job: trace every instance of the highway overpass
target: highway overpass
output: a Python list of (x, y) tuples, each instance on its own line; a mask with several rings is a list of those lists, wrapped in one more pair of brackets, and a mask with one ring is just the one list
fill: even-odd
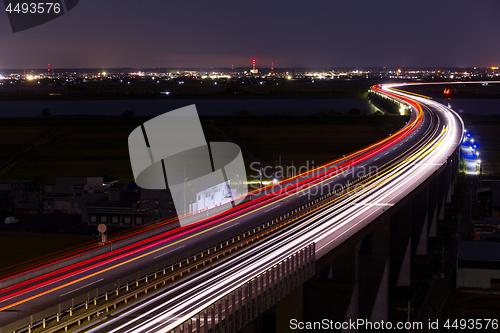
[(236, 331), (275, 304), (284, 309), (277, 312), (295, 312), (300, 318), (302, 310), (288, 308), (279, 301), (287, 297), (298, 304), (303, 283), (312, 277), (325, 274), (329, 277), (338, 275), (339, 270), (331, 264), (339, 258), (345, 258), (342, 273), (353, 280), (329, 291), (332, 295), (345, 294), (338, 303), (339, 313), (345, 318), (365, 318), (371, 320), (386, 320), (388, 315), (388, 294), (391, 283), (402, 286), (410, 284), (410, 264), (412, 256), (427, 252), (427, 238), (435, 236), (437, 219), (443, 213), (444, 203), (451, 193), (458, 166), (458, 148), (463, 136), (463, 123), (455, 112), (427, 98), (403, 92), (401, 85), (373, 86), (373, 91), (411, 111), (411, 119), (405, 127), (387, 138), (354, 153), (253, 193), (248, 201), (218, 216), (209, 216), (199, 223), (171, 229), (171, 225), (150, 230), (146, 233), (108, 245), (5, 278), (0, 283), (0, 332), (54, 332), (67, 330), (97, 332), (168, 332), (172, 330), (197, 331)]

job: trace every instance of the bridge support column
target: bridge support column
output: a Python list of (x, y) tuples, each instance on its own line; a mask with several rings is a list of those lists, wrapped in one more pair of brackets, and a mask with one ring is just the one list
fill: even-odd
[(264, 298), (265, 296), (264, 291), (265, 291), (264, 287), (265, 273), (264, 274), (259, 276), (258, 283), (259, 281), (258, 292), (259, 297), (258, 308), (259, 306), (258, 313), (261, 314), (265, 309), (265, 303)]
[(363, 318), (373, 322), (382, 320), (386, 321), (388, 317), (389, 271), (390, 221), (385, 220), (378, 224), (374, 231), (361, 242), (358, 261), (359, 265), (358, 274), (359, 288), (359, 318)]
[[(276, 308), (276, 332), (286, 332), (290, 331), (290, 321), (292, 320), (303, 321), (303, 299), (304, 295), (303, 290), (303, 286), (301, 285), (284, 298), (282, 301), (277, 303)], [(294, 330), (294, 332), (301, 332), (301, 330)]]
[(453, 159), (454, 163), (452, 171), (453, 173), (452, 179), (453, 189), (453, 194), (454, 192), (454, 188), (457, 181), (457, 178), (459, 174), (459, 169), (460, 157), (460, 153), (459, 155), (460, 148), (456, 148), (458, 149), (455, 151)]
[(218, 299), (220, 300), (216, 303), (217, 310), (216, 311), (216, 323), (215, 321), (216, 327), (218, 327), (218, 332), (222, 332), (222, 323), (223, 319), (222, 308), (222, 299)]
[(236, 317), (237, 313), (236, 304), (235, 297), (236, 299), (236, 293), (234, 290), (231, 294), (231, 322), (230, 320), (231, 327), (230, 332), (232, 333), (236, 332)]
[(229, 298), (231, 297), (230, 295), (226, 295), (223, 299), (224, 305), (224, 313), (221, 320), (223, 320), (223, 325), (224, 329), (223, 330), (224, 332), (228, 332), (230, 327), (229, 320), (230, 315), (229, 312)]
[(426, 255), (427, 253), (428, 244), (429, 204), (429, 188), (427, 185), (426, 188), (421, 191), (412, 200), (412, 254), (421, 255)]
[(442, 221), (445, 217), (445, 207), (447, 191), (448, 190), (446, 178), (447, 171), (446, 168), (438, 175), (438, 203), (439, 207), (438, 212), (438, 219)]
[(243, 314), (242, 299), (243, 295), (242, 293), (242, 289), (241, 287), (237, 290), (238, 306), (238, 312), (237, 329), (240, 329), (243, 325)]
[(247, 282), (244, 286), (243, 284), (243, 297), (244, 297), (242, 305), (243, 324), (245, 325), (246, 324), (250, 321), (249, 318), (249, 308), (250, 304), (249, 299), (249, 293), (248, 288), (249, 290), (249, 285)]
[(209, 307), (210, 315), (210, 326), (207, 327), (210, 327), (212, 330), (212, 332), (215, 332), (215, 326), (216, 328), (215, 321), (215, 304), (212, 304), (210, 308)]
[(392, 249), (397, 249), (390, 252), (390, 264), (391, 286), (400, 286), (407, 287), (410, 285), (411, 269), (412, 245), (412, 202), (410, 201), (401, 209), (390, 218), (390, 245)]
[(451, 155), (447, 162), (446, 176), (447, 188), (446, 203), (451, 203), (453, 191), (454, 191), (454, 178), (455, 160), (454, 155)]
[(436, 237), (437, 233), (438, 208), (438, 182), (436, 178), (430, 181), (427, 189), (428, 207), (429, 224), (428, 235), (430, 237)]
[(208, 316), (208, 311), (206, 308), (203, 312), (203, 332), (206, 333), (207, 333), (209, 329)]
[(315, 278), (307, 282), (304, 286), (304, 318), (308, 321), (320, 321), (326, 318), (338, 322), (353, 320), (358, 319), (358, 257), (359, 244), (349, 248), (320, 272), (316, 274)]

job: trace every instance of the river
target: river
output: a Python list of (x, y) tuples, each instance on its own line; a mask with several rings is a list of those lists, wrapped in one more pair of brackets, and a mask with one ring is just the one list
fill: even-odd
[(302, 115), (313, 114), (327, 110), (345, 114), (352, 108), (356, 108), (367, 114), (371, 114), (378, 110), (368, 99), (214, 99), (176, 100), (171, 100), (105, 100), (71, 101), (0, 101), (0, 116), (7, 117), (31, 117), (40, 115), (43, 109), (47, 108), (52, 115), (119, 115), (128, 110), (134, 111), (135, 115), (148, 116), (155, 116), (188, 105), (195, 104), (200, 115), (232, 115), (245, 109), (254, 115), (273, 114), (291, 114)]

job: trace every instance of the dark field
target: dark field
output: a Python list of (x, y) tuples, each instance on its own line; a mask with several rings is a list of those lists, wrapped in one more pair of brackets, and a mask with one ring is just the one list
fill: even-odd
[[(149, 119), (149, 117), (89, 116), (62, 116), (60, 117), (3, 118), (0, 124), (0, 183), (12, 180), (35, 180), (48, 184), (55, 183), (56, 176), (100, 176), (108, 174), (119, 178), (119, 182), (124, 183), (133, 181), (128, 152), (128, 135), (133, 129)], [(391, 134), (404, 125), (409, 117), (393, 116), (222, 116), (201, 118), (208, 141), (228, 141), (221, 131), (248, 151), (261, 162), (271, 165), (281, 156), (283, 165), (289, 165), (293, 159), (296, 165), (302, 165), (308, 160), (318, 165), (370, 144)], [(247, 155), (246, 160), (250, 163), (254, 158)]]
[(50, 184), (55, 182), (55, 176), (101, 176), (106, 174), (115, 175), (123, 182), (133, 181), (128, 154), (127, 137), (132, 130), (146, 120), (146, 118), (136, 117), (82, 117), (46, 117), (24, 118), (2, 118), (0, 128), (0, 182), (5, 182), (9, 180), (34, 180)]
[[(95, 82), (78, 86), (65, 86), (61, 85), (49, 86), (41, 86), (34, 83), (27, 83), (14, 86), (0, 86), (0, 100), (64, 100), (105, 99), (174, 99), (179, 98), (183, 99), (210, 98), (304, 98), (365, 98), (367, 90), (374, 84), (380, 83), (376, 80), (356, 79), (317, 81), (313, 84), (310, 79), (298, 80), (288, 80), (284, 78), (271, 81), (263, 79), (253, 79), (243, 84), (238, 80), (234, 81), (218, 80), (216, 86), (212, 80), (183, 80), (184, 84), (179, 84), (178, 80), (165, 81), (159, 84), (151, 82), (130, 82), (133, 84), (121, 84), (114, 82)], [(163, 91), (170, 91), (170, 96), (162, 95)]]
[(310, 116), (306, 117), (298, 116), (279, 116), (275, 117), (222, 117), (214, 121), (226, 134), (242, 146), (260, 158), (265, 164), (274, 166), (280, 155), (283, 167), (293, 164), (297, 167), (308, 165), (319, 165), (366, 146), (388, 136), (404, 126), (409, 117), (405, 116)]

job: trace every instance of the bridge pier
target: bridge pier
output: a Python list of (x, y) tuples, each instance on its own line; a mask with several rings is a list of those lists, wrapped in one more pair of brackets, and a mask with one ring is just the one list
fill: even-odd
[(412, 238), (417, 241), (412, 244), (412, 252), (416, 255), (426, 255), (428, 252), (429, 223), (429, 220), (432, 218), (429, 207), (430, 203), (429, 200), (429, 186), (426, 186), (412, 201), (413, 212), (412, 223)]
[(432, 179), (427, 187), (427, 197), (428, 217), (429, 224), (427, 233), (428, 237), (436, 237), (437, 233), (438, 209), (439, 211), (438, 202), (438, 183), (436, 178)]
[(360, 245), (358, 264), (358, 281), (359, 295), (358, 299), (359, 305), (358, 313), (360, 318), (364, 318), (373, 322), (382, 320), (386, 321), (388, 317), (389, 280), (390, 234), (390, 221), (384, 220), (380, 223), (374, 222), (377, 226), (370, 235), (364, 238)]
[[(286, 332), (290, 331), (290, 320), (296, 320), (300, 322), (304, 321), (303, 312), (303, 305), (304, 289), (302, 285), (296, 289), (284, 298), (282, 302), (278, 302), (276, 305), (276, 312), (275, 310), (276, 318), (276, 332)], [(301, 332), (301, 330), (293, 330), (296, 332)]]
[(437, 177), (438, 181), (438, 187), (439, 209), (438, 220), (443, 220), (445, 217), (445, 206), (448, 187), (447, 184), (447, 177), (448, 169), (446, 164), (445, 169), (441, 173), (439, 173)]
[(390, 217), (390, 246), (392, 250), (390, 255), (391, 273), (390, 285), (407, 287), (410, 285), (411, 271), (412, 245), (413, 207), (413, 202), (409, 201), (403, 208)]
[(349, 321), (349, 319), (355, 320), (358, 316), (358, 310), (359, 306), (358, 297), (358, 276), (359, 272), (358, 261), (359, 244), (350, 248), (343, 252), (339, 257), (329, 264), (312, 279), (304, 285), (304, 317), (308, 321), (320, 321), (325, 318), (338, 322)]
[[(306, 282), (304, 286), (304, 320), (308, 322), (321, 322), (324, 318), (339, 323), (352, 321), (361, 318), (374, 322), (388, 319), (389, 307), (390, 260), (390, 242), (393, 241), (390, 219), (380, 219), (375, 221), (376, 227), (367, 235), (354, 245), (344, 249), (311, 280)], [(290, 331), (288, 326), (288, 330), (277, 330), (277, 332), (285, 332)], [(353, 332), (347, 329), (340, 331)], [(405, 231), (408, 239), (409, 231)]]

